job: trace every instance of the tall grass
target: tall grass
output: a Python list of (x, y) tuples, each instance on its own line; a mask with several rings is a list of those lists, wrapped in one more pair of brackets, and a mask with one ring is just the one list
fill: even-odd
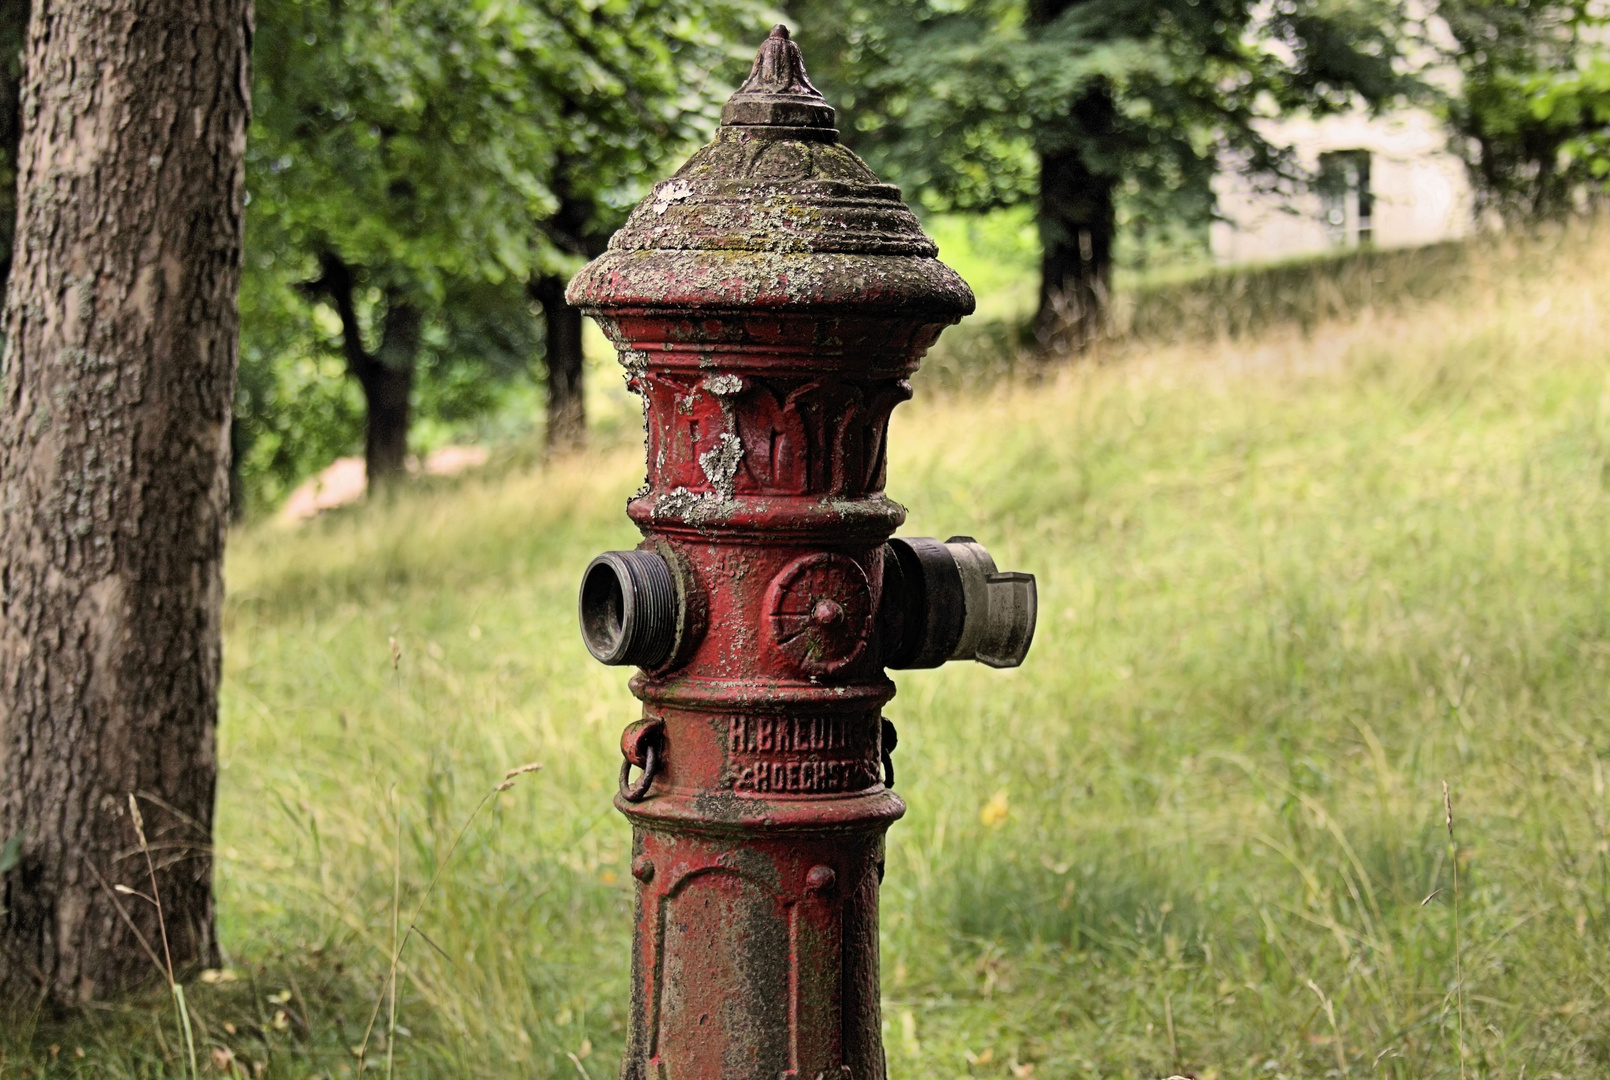
[(1214, 337), (1246, 337), (1284, 324), (1310, 330), (1327, 321), (1350, 318), (1364, 311), (1395, 311), (1444, 296), (1454, 289), (1481, 285), (1470, 278), (1509, 273), (1501, 253), (1526, 254), (1530, 245), (1501, 236), (1399, 249), (1365, 249), (1291, 259), (1280, 263), (1219, 268), (1179, 281), (1141, 284), (1116, 296), (1114, 319), (1119, 334), (1147, 340)]
[[(1105, 359), (971, 394), (927, 392), (896, 414), (888, 488), (911, 508), (910, 534), (972, 533), (1041, 580), (1041, 628), (1025, 668), (904, 673), (889, 715), (900, 728), (900, 789), (911, 811), (891, 830), (883, 931), (885, 1041), (893, 1077), (1561, 1077), (1610, 1074), (1610, 808), (1605, 789), (1610, 714), (1610, 234), (1582, 229), (1472, 251), (1481, 264), (1443, 298), (1235, 342), (1123, 347)], [(627, 993), (628, 827), (610, 807), (618, 730), (635, 712), (621, 674), (590, 662), (573, 629), (574, 579), (593, 552), (633, 541), (621, 504), (640, 477), (640, 449), (628, 443), (590, 455), (435, 489), (285, 531), (264, 525), (235, 536), (230, 559), (218, 849), (221, 929), (232, 972), (188, 987), (205, 1071), (292, 1078), (345, 1077), (390, 968), (394, 910), (412, 911), (477, 801), (513, 765), (536, 759), (546, 766), (477, 817), (421, 912), (398, 966), (396, 1039), (385, 1048), (398, 1076), (603, 1078), (617, 1066)], [(185, 1070), (161, 997), (0, 1039), (0, 1077), (167, 1077)], [(1458, 812), (1456, 848), (1444, 828), (1443, 781)]]
[[(1297, 257), (1282, 262), (1218, 268), (1194, 266), (1173, 274), (1121, 275), (1110, 304), (1107, 336), (1096, 344), (1097, 353), (1184, 341), (1212, 342), (1296, 329), (1306, 333), (1329, 323), (1397, 314), (1460, 292), (1470, 294), (1493, 290), (1497, 278), (1538, 273), (1538, 268), (1517, 268), (1510, 260), (1548, 257), (1549, 249), (1522, 238), (1498, 235), (1412, 248), (1352, 250)], [(1043, 374), (1044, 359), (1034, 342), (1030, 326), (1034, 298), (1020, 283), (1033, 283), (1031, 262), (976, 257), (997, 252), (1002, 245), (989, 233), (971, 247), (961, 243), (966, 265), (978, 264), (989, 292), (980, 294), (978, 313), (939, 341), (921, 375), (924, 382), (951, 389), (972, 388), (1015, 376)], [(1010, 268), (1020, 273), (1019, 286), (1000, 284), (1000, 277)], [(946, 233), (962, 233), (946, 218)]]

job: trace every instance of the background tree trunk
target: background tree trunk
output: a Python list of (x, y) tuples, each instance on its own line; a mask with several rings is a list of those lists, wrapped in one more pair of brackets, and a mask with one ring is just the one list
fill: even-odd
[[(1042, 348), (1055, 351), (1079, 350), (1091, 343), (1105, 328), (1111, 281), (1113, 249), (1116, 236), (1115, 177), (1099, 175), (1088, 168), (1081, 145), (1077, 141), (1071, 146), (1041, 153), (1039, 228), (1042, 244), (1042, 270), (1035, 331)], [(1075, 115), (1083, 114), (1092, 127), (1102, 127), (1103, 114), (1111, 114), (1112, 101), (1104, 92), (1088, 94), (1075, 105)]]
[[(1096, 83), (1075, 99), (1064, 122), (1040, 134), (1040, 202), (1038, 214), (1042, 246), (1042, 276), (1034, 330), (1041, 347), (1051, 351), (1082, 350), (1105, 329), (1111, 280), (1113, 250), (1117, 231), (1115, 194), (1119, 176), (1092, 168), (1092, 162), (1114, 158), (1107, 150), (1116, 134), (1117, 109), (1108, 86)], [(1047, 26), (1083, 0), (1030, 0), (1028, 15), (1032, 26)]]
[(322, 256), (322, 277), (308, 287), (331, 298), (342, 325), (342, 343), (349, 373), (360, 383), (366, 403), (365, 444), (366, 479), (372, 492), (405, 475), (410, 418), (410, 400), (418, 354), (422, 341), (423, 320), (419, 309), (398, 290), (387, 289), (379, 347), (372, 353), (365, 347), (356, 308), (354, 270), (333, 252)]
[(567, 303), (564, 298), (566, 279), (553, 275), (542, 275), (532, 279), (528, 286), (531, 296), (543, 309), (545, 329), (545, 361), (547, 385), (546, 444), (551, 449), (576, 448), (584, 442), (586, 430), (582, 343), (583, 317), (580, 311)]
[(405, 474), (410, 422), (410, 400), (422, 334), (422, 318), (419, 309), (395, 292), (388, 292), (380, 345), (360, 378), (367, 401), (365, 450), (367, 476), (382, 484)]
[(220, 665), (221, 561), (226, 527), (229, 416), (237, 350), (244, 138), (249, 111), (250, 0), (53, 0), (34, 9), (26, 51), (16, 253), (5, 311), (6, 351), (0, 391), (0, 838), (20, 837), (21, 855), (0, 889), (0, 988), (11, 1001), (71, 1003), (101, 997), (152, 977), (163, 939), (152, 906), (113, 892), (116, 883), (150, 891), (129, 811), (130, 793), (140, 799), (175, 966), (215, 963), (210, 845), (215, 783), (214, 737)]

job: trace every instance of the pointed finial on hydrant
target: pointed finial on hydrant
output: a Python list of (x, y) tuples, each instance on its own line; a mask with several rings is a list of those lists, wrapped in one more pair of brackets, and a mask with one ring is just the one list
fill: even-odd
[(772, 28), (768, 37), (758, 51), (750, 75), (738, 92), (744, 94), (800, 95), (820, 100), (821, 95), (808, 79), (800, 48), (793, 42), (786, 26), (779, 24)]
[(784, 25), (775, 25), (758, 51), (749, 77), (722, 109), (722, 123), (729, 126), (742, 125), (832, 128), (836, 114), (808, 78), (801, 51)]

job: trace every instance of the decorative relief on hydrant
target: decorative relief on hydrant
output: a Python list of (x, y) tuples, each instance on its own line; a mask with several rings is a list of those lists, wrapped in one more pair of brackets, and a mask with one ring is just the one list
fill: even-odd
[(578, 273), (567, 296), (605, 329), (646, 409), (647, 479), (627, 510), (646, 538), (638, 550), (604, 553), (585, 570), (580, 602), (583, 639), (600, 661), (642, 668), (631, 684), (645, 711), (624, 733), (619, 807), (634, 825), (633, 875), (638, 880), (631, 1011), (623, 1080), (883, 1080), (876, 943), (884, 831), (905, 809), (892, 788), (895, 729), (881, 713), (896, 691), (885, 669), (933, 667), (955, 658), (1015, 667), (1028, 651), (1036, 614), (1033, 577), (999, 572), (987, 551), (969, 537), (890, 539), (905, 511), (883, 494), (889, 415), (912, 394), (908, 378), (941, 331), (973, 309), (971, 290), (945, 265), (894, 187), (883, 183), (838, 140), (833, 111), (810, 83), (797, 47), (778, 26), (762, 47), (748, 80), (726, 105), (716, 137), (638, 206), (604, 255)]
[(818, 553), (801, 557), (784, 569), (773, 581), (768, 590), (766, 606), (776, 647), (801, 671), (809, 675), (821, 675), (840, 670), (863, 654), (871, 628), (872, 602), (866, 576), (854, 560), (834, 553)]

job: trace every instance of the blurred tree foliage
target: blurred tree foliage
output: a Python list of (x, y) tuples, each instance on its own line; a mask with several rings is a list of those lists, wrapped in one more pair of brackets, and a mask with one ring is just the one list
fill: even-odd
[(1462, 87), (1449, 103), (1449, 116), (1483, 205), (1510, 217), (1555, 214), (1568, 209), (1585, 185), (1600, 186), (1610, 166), (1606, 153), (1610, 132), (1610, 65), (1607, 61), (1603, 8), (1592, 0), (1444, 0), (1436, 8), (1452, 34), (1451, 61), (1461, 73)]
[(1574, 182), (1579, 182), (1601, 195), (1610, 187), (1610, 56), (1602, 51), (1596, 55), (1580, 57), (1577, 68), (1568, 72), (1536, 76), (1531, 83), (1531, 108), (1534, 118), (1569, 131), (1571, 135), (1561, 145), (1557, 165)]
[(810, 71), (841, 110), (846, 140), (876, 168), (934, 210), (985, 210), (1023, 204), (1036, 205), (1043, 250), (1037, 333), (1045, 346), (1081, 345), (1100, 329), (1120, 224), (1138, 241), (1184, 222), (1205, 224), (1213, 211), (1212, 176), (1230, 162), (1274, 185), (1299, 179), (1290, 155), (1261, 137), (1256, 121), (1298, 108), (1320, 114), (1359, 103), (1380, 104), (1415, 86), (1397, 64), (1405, 17), (1397, 0), (795, 0), (790, 4)]
[[(559, 309), (547, 284), (564, 279), (601, 244), (647, 183), (714, 123), (721, 88), (711, 73), (738, 75), (757, 25), (750, 0), (258, 0), (253, 125), (248, 153), (248, 252), (243, 296), (244, 348), (234, 436), (242, 493), (248, 501), (272, 498), (287, 484), (362, 440), (371, 476), (379, 480), (402, 470), (411, 416), (467, 417), (489, 408), (510, 380), (531, 379), (530, 362), (540, 352), (573, 365), (575, 378), (549, 379), (549, 391), (571, 392), (566, 419), (579, 426), (579, 315)], [(554, 356), (573, 322), (573, 355)]]
[[(411, 420), (464, 423), (545, 384), (550, 441), (572, 442), (582, 433), (580, 315), (561, 301), (564, 280), (603, 245), (631, 203), (711, 126), (727, 85), (742, 75), (762, 27), (754, 0), (259, 0), (240, 383), (234, 433), (238, 506), (271, 502), (308, 472), (362, 444), (379, 475), (402, 467)], [(929, 211), (977, 212), (1019, 206), (1036, 212), (1043, 253), (1037, 330), (1045, 344), (1079, 344), (1098, 329), (1116, 246), (1166, 249), (1211, 219), (1213, 174), (1230, 162), (1278, 187), (1302, 181), (1289, 155), (1260, 138), (1257, 120), (1298, 108), (1320, 113), (1416, 89), (1399, 60), (1406, 16), (1396, 0), (788, 0), (812, 74), (839, 107), (846, 140)], [(1463, 86), (1449, 100), (1449, 116), (1486, 204), (1509, 213), (1554, 212), (1610, 175), (1610, 67), (1592, 0), (1439, 0)], [(16, 96), (28, 0), (0, 0), (0, 262), (8, 263), (15, 200)]]

